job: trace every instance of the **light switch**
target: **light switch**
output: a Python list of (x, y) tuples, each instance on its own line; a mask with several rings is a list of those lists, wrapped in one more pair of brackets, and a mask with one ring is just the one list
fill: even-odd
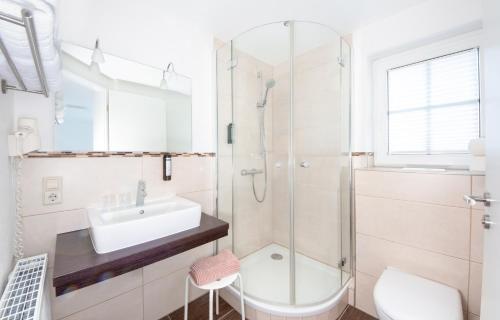
[(46, 182), (45, 187), (47, 190), (55, 190), (59, 189), (59, 182), (57, 178), (46, 178)]
[(43, 177), (43, 201), (44, 205), (53, 205), (62, 203), (62, 177)]

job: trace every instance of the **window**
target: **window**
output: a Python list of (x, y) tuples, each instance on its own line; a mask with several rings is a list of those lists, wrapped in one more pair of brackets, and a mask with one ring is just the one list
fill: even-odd
[(373, 65), (373, 84), (375, 159), (377, 165), (419, 165), (463, 167), (468, 163), (468, 145), (471, 140), (479, 137), (481, 132), (480, 87), (478, 33), (473, 33), (452, 39), (391, 56), (375, 61)]
[(467, 153), (469, 140), (479, 137), (479, 81), (478, 48), (460, 52), (388, 70), (388, 153), (393, 154), (424, 154), (429, 155), (436, 154)]

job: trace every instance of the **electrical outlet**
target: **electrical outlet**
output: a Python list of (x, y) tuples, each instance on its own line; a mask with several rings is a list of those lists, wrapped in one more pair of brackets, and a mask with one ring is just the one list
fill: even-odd
[(62, 177), (43, 177), (43, 205), (53, 205), (62, 203)]
[(47, 205), (51, 205), (60, 204), (62, 203), (62, 199), (61, 192), (59, 191), (46, 191), (44, 194), (44, 204)]

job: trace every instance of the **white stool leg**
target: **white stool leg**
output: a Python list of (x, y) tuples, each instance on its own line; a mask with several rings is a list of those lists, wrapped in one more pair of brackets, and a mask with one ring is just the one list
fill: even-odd
[(242, 277), (240, 273), (238, 273), (239, 282), (240, 288), (240, 292), (241, 310), (241, 316), (242, 320), (245, 320), (245, 309), (244, 298), (243, 281)]
[(215, 304), (216, 302), (216, 315), (219, 315), (219, 290), (216, 290), (216, 296), (215, 300), (216, 298)]
[(190, 278), (189, 274), (186, 278), (185, 289), (184, 314), (184, 320), (188, 320), (188, 313), (189, 295), (189, 284)]
[(209, 320), (213, 320), (213, 291), (212, 288), (209, 292)]

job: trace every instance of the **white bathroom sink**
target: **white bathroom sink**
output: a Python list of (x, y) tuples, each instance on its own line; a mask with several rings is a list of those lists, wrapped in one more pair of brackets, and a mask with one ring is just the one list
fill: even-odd
[(122, 249), (198, 227), (201, 219), (201, 206), (195, 202), (179, 197), (176, 196), (166, 199), (147, 202), (142, 206), (129, 206), (120, 208), (106, 209), (98, 207), (87, 208), (90, 225), (90, 233), (95, 251), (100, 254)]

